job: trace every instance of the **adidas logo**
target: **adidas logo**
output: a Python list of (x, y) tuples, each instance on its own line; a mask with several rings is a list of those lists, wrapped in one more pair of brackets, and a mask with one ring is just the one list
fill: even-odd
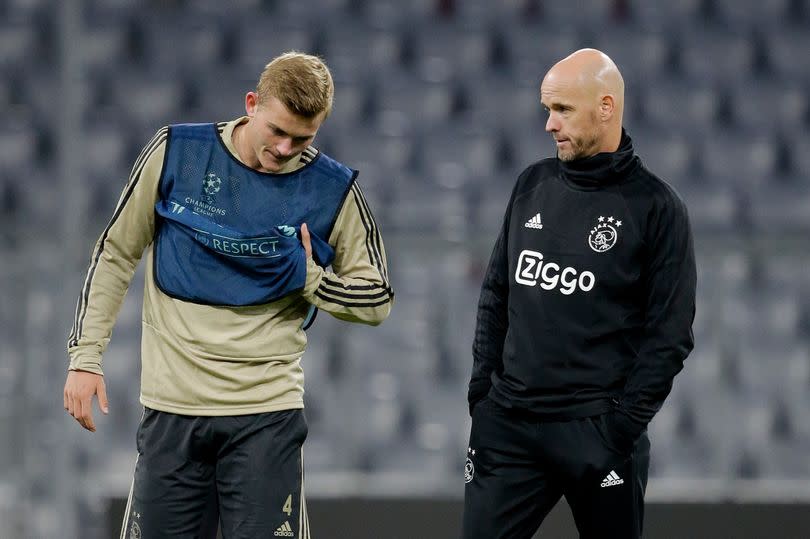
[(292, 530), (291, 526), (288, 521), (284, 521), (286, 522), (276, 530), (273, 535), (277, 537), (294, 537), (294, 534)]
[(616, 472), (612, 470), (601, 483), (601, 488), (608, 487), (623, 484), (624, 482), (616, 473)]
[(541, 215), (542, 214), (538, 213), (526, 222), (524, 226), (527, 228), (538, 229), (542, 229), (543, 225), (541, 219)]

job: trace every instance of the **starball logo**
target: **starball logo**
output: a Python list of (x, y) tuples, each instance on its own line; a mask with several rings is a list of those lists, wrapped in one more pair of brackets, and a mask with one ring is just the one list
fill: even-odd
[(221, 190), (221, 179), (214, 173), (207, 173), (203, 179), (201, 193), (201, 199), (208, 204), (214, 204), (216, 201), (215, 195)]
[(217, 199), (217, 195), (220, 191), (222, 187), (222, 179), (212, 172), (205, 174), (202, 180), (199, 200), (189, 197), (184, 198), (184, 203), (192, 208), (193, 212), (211, 217), (218, 216), (225, 216), (228, 211), (216, 205)]
[(585, 292), (592, 290), (596, 283), (596, 276), (590, 271), (579, 271), (571, 266), (563, 268), (558, 264), (552, 261), (545, 260), (542, 253), (530, 250), (523, 250), (519, 256), (515, 273), (515, 279), (517, 283), (525, 286), (534, 287), (539, 283), (540, 287), (545, 290), (557, 290), (564, 295), (570, 295), (579, 290)]

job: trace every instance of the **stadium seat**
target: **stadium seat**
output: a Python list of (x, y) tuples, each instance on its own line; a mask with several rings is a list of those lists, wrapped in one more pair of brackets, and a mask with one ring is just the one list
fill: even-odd
[(441, 22), (420, 25), (414, 39), (415, 68), (420, 76), (429, 80), (438, 76), (458, 78), (465, 77), (479, 77), (487, 73), (494, 63), (494, 45), (492, 35), (484, 28), (478, 31), (474, 31)]
[(701, 152), (701, 162), (703, 169), (708, 176), (720, 182), (733, 182), (739, 186), (756, 186), (765, 184), (773, 179), (778, 172), (779, 147), (773, 136), (765, 132), (751, 134), (730, 130), (716, 130), (709, 132), (702, 132), (698, 147)]
[(779, 184), (774, 177), (771, 181), (767, 181), (755, 191), (752, 217), (756, 229), (765, 233), (775, 233), (779, 231), (788, 234), (800, 234), (810, 232), (810, 185), (803, 186)]
[(611, 0), (581, 0), (574, 5), (558, 2), (540, 2), (540, 20), (552, 27), (574, 27), (588, 30), (602, 28), (607, 21), (611, 21), (614, 12), (615, 2)]
[[(207, 16), (221, 20), (227, 20), (233, 17), (237, 17), (239, 13), (248, 13), (266, 15), (268, 8), (275, 3), (264, 0), (234, 0), (231, 2), (225, 3), (214, 0), (197, 0), (185, 3), (182, 13), (192, 16)], [(163, 6), (158, 5), (169, 14), (175, 8), (170, 1)]]
[(690, 417), (695, 423), (697, 446), (688, 456), (698, 459), (691, 464), (691, 477), (735, 478), (738, 474), (737, 463), (744, 450), (742, 446), (743, 435), (737, 421), (732, 421), (728, 418), (747, 418), (747, 409), (741, 406), (741, 402), (730, 391), (714, 390), (693, 394), (690, 404), (694, 412)]
[(34, 20), (35, 17), (54, 8), (49, 0), (6, 0), (3, 7), (9, 19), (26, 20)]
[[(149, 12), (139, 17), (138, 26), (139, 38), (142, 42), (143, 55), (152, 70), (185, 73), (191, 75), (197, 73), (204, 77), (206, 73), (219, 72), (223, 69), (227, 69), (228, 49), (233, 40), (234, 31), (227, 18), (218, 20), (200, 16), (185, 16), (179, 19), (169, 18), (159, 12)], [(265, 63), (271, 58), (268, 54)]]
[(733, 189), (719, 183), (714, 185), (708, 181), (701, 189), (682, 189), (681, 194), (689, 210), (690, 220), (694, 229), (706, 232), (730, 232), (736, 229), (738, 222), (739, 206), (737, 197)]
[(36, 54), (36, 51), (40, 48), (41, 36), (39, 36), (35, 27), (22, 24), (16, 24), (4, 22), (0, 28), (0, 69), (5, 70), (15, 70), (24, 68), (32, 53)]
[(647, 168), (662, 179), (679, 189), (682, 185), (685, 189), (702, 187), (702, 181), (696, 177), (692, 145), (688, 136), (683, 132), (668, 131), (664, 129), (644, 129), (629, 129), (636, 154), (640, 156)]
[(672, 60), (671, 42), (667, 33), (660, 31), (649, 31), (639, 27), (629, 26), (617, 28), (616, 31), (600, 33), (595, 37), (595, 46), (607, 54), (618, 66), (626, 83), (626, 90), (630, 90), (636, 85), (640, 85), (652, 80), (658, 80), (671, 76)]
[(760, 31), (779, 31), (778, 28), (788, 22), (788, 16), (790, 8), (791, 0), (714, 0), (714, 7), (719, 23), (732, 28), (737, 28), (745, 30), (756, 29)]
[(653, 85), (647, 85), (634, 89), (639, 95), (641, 115), (646, 125), (657, 130), (676, 130), (688, 134), (710, 128), (718, 122), (721, 103), (721, 95), (714, 86), (700, 80), (690, 80), (671, 77), (660, 81)]
[(652, 3), (645, 0), (630, 0), (630, 15), (637, 27), (661, 30), (668, 28), (679, 28), (691, 25), (704, 19), (704, 0), (678, 0), (657, 4)]
[(183, 112), (186, 101), (186, 90), (182, 80), (178, 80), (173, 73), (166, 73), (161, 76), (156, 73), (149, 76), (130, 72), (119, 76), (111, 81), (112, 85), (113, 102), (135, 128), (137, 133), (144, 139), (163, 125), (185, 121)]
[(493, 2), (486, 0), (464, 0), (453, 3), (454, 8), (450, 15), (453, 21), (464, 27), (479, 27), (482, 21), (494, 22), (499, 25), (504, 25), (509, 27), (534, 22), (531, 15), (530, 2), (526, 0), (504, 0), (497, 2)]
[(434, 20), (438, 14), (437, 4), (436, 0), (416, 0), (405, 3), (394, 0), (364, 0), (359, 2), (361, 13), (366, 26), (391, 27), (401, 23), (410, 24), (417, 22), (421, 24)]
[(30, 163), (38, 162), (38, 148), (40, 141), (40, 135), (37, 129), (29, 123), (20, 118), (18, 122), (4, 122), (0, 130), (0, 161), (4, 168), (21, 171), (29, 167)]
[(141, 61), (141, 53), (136, 45), (137, 39), (137, 24), (125, 18), (117, 18), (105, 18), (94, 20), (82, 34), (78, 44), (81, 55), (81, 65), (90, 75), (105, 74), (109, 76), (114, 76), (120, 72), (120, 65), (134, 65)]
[[(352, 6), (353, 0), (319, 0), (315, 9), (311, 3), (303, 2), (292, 2), (280, 1), (272, 2), (272, 15), (280, 20), (310, 20), (319, 24), (331, 21), (344, 21), (350, 18), (351, 15), (350, 10)], [(217, 3), (215, 0), (211, 3)]]
[(776, 134), (787, 131), (794, 132), (805, 128), (808, 124), (808, 116), (810, 112), (810, 100), (806, 86), (782, 80), (774, 81), (750, 81), (746, 84), (734, 85), (729, 89), (732, 120), (734, 126), (750, 131), (771, 132)]
[[(82, 153), (83, 157), (82, 164), (85, 173), (92, 177), (105, 177), (109, 179), (126, 177), (131, 166), (130, 160), (134, 160), (134, 156), (129, 154), (130, 144), (126, 137), (126, 131), (119, 125), (109, 124), (89, 126), (85, 128)], [(124, 184), (118, 184), (119, 189)]]
[(293, 50), (312, 52), (317, 41), (316, 29), (312, 28), (301, 21), (282, 21), (271, 15), (261, 13), (241, 20), (239, 30), (236, 34), (235, 47), (235, 56), (238, 68), (248, 73), (260, 73), (264, 66), (274, 57), (286, 51)]
[(464, 93), (467, 104), (463, 119), (473, 127), (490, 129), (496, 133), (500, 132), (509, 137), (519, 137), (528, 130), (536, 129), (542, 136), (547, 117), (540, 101), (540, 82), (543, 75), (538, 72), (530, 78), (522, 79), (510, 77), (487, 77), (479, 79), (469, 79), (464, 82)]
[[(185, 101), (183, 122), (209, 122), (228, 121), (246, 114), (245, 107), (245, 97), (248, 91), (255, 91), (259, 73), (246, 72), (242, 70), (224, 68), (215, 73), (205, 71), (195, 74), (190, 74), (180, 77), (176, 77), (181, 102), (178, 107)], [(204, 92), (199, 90), (205, 88)]]
[(374, 88), (376, 92), (375, 107), (375, 123), (379, 131), (393, 134), (412, 133), (418, 131), (428, 131), (445, 128), (453, 122), (457, 113), (457, 91), (452, 80), (425, 81), (404, 73), (391, 73), (387, 76), (379, 78)]
[(326, 25), (321, 36), (324, 58), (329, 64), (335, 80), (355, 84), (405, 69), (412, 53), (408, 39), (409, 29), (397, 27), (367, 27), (355, 20), (350, 19), (341, 24)]
[(720, 31), (714, 27), (697, 26), (681, 33), (677, 42), (680, 55), (680, 65), (685, 76), (692, 80), (710, 84), (741, 84), (750, 79), (754, 72), (756, 47), (747, 34), (728, 31)]
[(788, 135), (789, 145), (789, 153), (787, 157), (790, 161), (792, 166), (792, 172), (796, 174), (799, 178), (804, 178), (806, 186), (810, 177), (810, 129), (796, 130)]
[[(544, 22), (539, 25), (529, 25), (515, 26), (503, 34), (506, 39), (505, 46), (511, 75), (504, 79), (505, 82), (513, 81), (517, 84), (533, 86), (539, 89), (543, 76), (555, 63), (573, 52), (581, 48), (595, 45), (594, 41), (586, 39), (584, 31), (575, 27), (559, 27)], [(549, 34), (554, 39), (548, 39)]]
[(810, 49), (810, 35), (806, 30), (806, 26), (782, 28), (778, 31), (770, 32), (763, 34), (764, 43), (768, 62), (774, 76), (784, 80), (806, 83), (810, 82), (810, 59), (807, 55), (798, 53)]
[[(462, 188), (466, 185), (474, 182), (477, 178), (486, 179), (493, 178), (500, 170), (498, 159), (499, 147), (503, 139), (498, 133), (479, 129), (446, 129), (442, 132), (426, 132), (419, 137), (422, 149), (421, 156), (424, 161), (426, 174), (434, 183), (450, 188)], [(453, 169), (458, 171), (457, 177), (453, 177)]]

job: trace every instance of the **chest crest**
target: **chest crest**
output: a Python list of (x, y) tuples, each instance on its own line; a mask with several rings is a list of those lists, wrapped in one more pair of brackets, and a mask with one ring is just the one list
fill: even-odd
[(588, 244), (592, 250), (598, 253), (602, 253), (608, 251), (619, 241), (622, 221), (612, 216), (607, 216), (600, 215), (596, 221), (595, 225), (589, 232), (587, 239)]

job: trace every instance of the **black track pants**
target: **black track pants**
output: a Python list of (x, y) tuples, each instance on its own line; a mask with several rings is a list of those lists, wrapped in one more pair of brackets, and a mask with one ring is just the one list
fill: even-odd
[(649, 441), (645, 431), (626, 455), (611, 446), (604, 415), (561, 422), (541, 422), (499, 406), (488, 398), (475, 405), (465, 472), (465, 494), (462, 538), (467, 539), (531, 539), (546, 516), (563, 495), (568, 500), (581, 538), (631, 539), (641, 537), (643, 521), (644, 500), (649, 462)]

